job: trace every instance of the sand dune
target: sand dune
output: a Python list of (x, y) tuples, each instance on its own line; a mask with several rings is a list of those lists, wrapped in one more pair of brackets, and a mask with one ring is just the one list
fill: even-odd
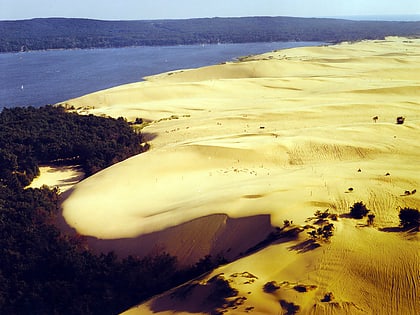
[[(419, 194), (404, 195), (404, 191), (417, 189), (420, 183), (420, 39), (388, 38), (384, 41), (368, 41), (331, 46), (289, 49), (245, 58), (239, 62), (162, 74), (141, 82), (94, 93), (65, 103), (79, 108), (90, 107), (89, 112), (99, 115), (123, 116), (130, 120), (141, 117), (151, 122), (142, 130), (150, 140), (151, 150), (115, 165), (77, 184), (63, 204), (63, 214), (68, 224), (84, 235), (90, 236), (91, 245), (96, 248), (120, 249), (122, 254), (146, 254), (156, 252), (157, 248), (168, 249), (184, 263), (189, 263), (201, 255), (225, 253), (234, 248), (235, 255), (256, 244), (276, 226), (282, 226), (284, 220), (293, 220), (294, 224), (305, 225), (315, 210), (328, 210), (344, 216), (354, 202), (363, 201), (376, 216), (375, 227), (364, 227), (365, 222), (340, 217), (330, 243), (308, 250), (304, 231), (297, 240), (277, 243), (216, 270), (195, 284), (186, 299), (173, 299), (166, 294), (127, 312), (131, 314), (187, 314), (208, 313), (217, 309), (233, 314), (278, 314), (298, 307), (302, 314), (414, 314), (418, 311), (419, 245), (417, 236), (399, 231), (398, 207), (420, 208)], [(223, 305), (209, 304), (200, 310), (200, 297), (205, 300), (218, 282), (211, 277), (221, 273), (239, 293)], [(234, 233), (228, 233), (232, 225), (226, 224), (242, 218), (258, 218), (264, 214), (263, 224), (251, 219)], [(263, 286), (274, 280), (280, 287), (271, 293), (264, 292)], [(320, 302), (330, 291), (334, 297), (330, 302)], [(407, 119), (403, 125), (396, 124), (397, 115)], [(202, 244), (194, 248), (188, 240)]]
[[(330, 244), (325, 244), (314, 250), (303, 251), (302, 240), (273, 245), (259, 252), (218, 269), (204, 278), (172, 291), (128, 311), (123, 314), (194, 314), (200, 311), (206, 314), (216, 310), (224, 311), (228, 314), (287, 314), (285, 305), (299, 307), (297, 314), (415, 314), (418, 309), (418, 263), (418, 244), (406, 240), (397, 257), (394, 248), (401, 246), (403, 236), (381, 232), (371, 228), (354, 228), (353, 222), (338, 222), (334, 236)], [(209, 298), (214, 292), (210, 280), (218, 274), (230, 282), (230, 286), (238, 290), (237, 294), (226, 301), (234, 302), (230, 306), (222, 303), (209, 303)], [(271, 292), (263, 289), (271, 281), (277, 288)], [(333, 292), (332, 302), (322, 302), (326, 294)], [(191, 290), (185, 292), (189, 285)]]
[[(115, 253), (123, 257), (139, 251), (139, 247), (143, 253), (158, 254), (164, 252), (172, 255), (176, 255), (179, 262), (184, 265), (192, 265), (204, 257), (210, 254), (213, 258), (222, 257), (230, 261), (247, 252), (247, 250), (259, 243), (264, 238), (273, 231), (270, 220), (270, 215), (264, 214), (233, 219), (224, 214), (213, 214), (208, 216), (204, 216), (179, 225), (160, 230), (156, 232), (143, 234), (137, 237), (130, 238), (99, 240), (90, 236), (86, 239), (96, 251), (102, 252), (106, 252), (111, 248), (115, 249)], [(250, 236), (249, 230), (254, 231)], [(253, 198), (253, 196), (248, 196), (248, 198)]]

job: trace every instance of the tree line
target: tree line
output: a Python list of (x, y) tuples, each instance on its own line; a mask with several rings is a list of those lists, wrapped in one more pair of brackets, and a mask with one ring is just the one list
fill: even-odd
[(382, 39), (386, 36), (420, 36), (420, 22), (362, 21), (355, 21), (339, 19), (282, 17), (243, 17), (241, 18), (207, 18), (176, 20), (109, 21), (82, 19), (54, 18), (11, 21), (0, 21), (0, 52), (14, 52), (30, 50), (93, 48), (101, 48), (139, 46), (182, 45), (211, 43), (239, 43), (285, 41), (309, 41), (332, 42), (353, 41), (365, 39)]

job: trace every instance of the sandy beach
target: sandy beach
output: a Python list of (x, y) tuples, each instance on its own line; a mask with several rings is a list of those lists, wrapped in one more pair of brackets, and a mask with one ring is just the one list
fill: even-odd
[[(328, 46), (289, 49), (243, 58), (239, 61), (196, 69), (187, 69), (150, 77), (146, 81), (117, 87), (70, 100), (65, 104), (96, 115), (122, 116), (133, 122), (138, 116), (147, 122), (142, 131), (151, 147), (149, 151), (114, 165), (84, 180), (72, 187), (63, 203), (63, 214), (67, 223), (79, 233), (88, 237), (90, 245), (96, 250), (111, 249), (120, 255), (143, 255), (164, 252), (177, 256), (181, 265), (192, 264), (205, 255), (222, 255), (234, 261), (195, 281), (183, 298), (177, 298), (170, 292), (129, 310), (125, 314), (213, 314), (217, 311), (227, 314), (290, 314), (294, 308), (300, 314), (414, 314), (419, 312), (420, 244), (417, 234), (399, 230), (399, 209), (405, 207), (420, 208), (420, 193), (405, 194), (420, 188), (420, 39), (392, 38), (381, 41), (366, 41)], [(296, 239), (276, 242), (249, 255), (243, 254), (288, 220), (298, 227), (310, 224), (316, 210), (338, 214), (333, 237), (316, 248), (306, 248), (308, 236), (305, 230)], [(209, 301), (216, 276), (224, 279), (238, 292), (220, 305)], [(374, 226), (367, 226), (365, 221), (348, 218), (350, 206), (362, 200), (375, 216)], [(274, 283), (275, 290), (263, 290), (268, 282)], [(403, 124), (395, 123), (398, 116), (406, 117)], [(330, 293), (331, 300), (324, 299)]]

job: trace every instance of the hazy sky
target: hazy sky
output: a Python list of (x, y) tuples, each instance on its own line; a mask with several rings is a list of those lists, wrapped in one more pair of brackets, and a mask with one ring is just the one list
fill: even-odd
[(312, 17), (368, 15), (420, 15), (420, 0), (203, 0), (75, 0), (0, 0), (0, 20), (28, 19), (38, 17), (77, 17), (115, 20), (152, 19), (170, 19), (204, 17), (251, 16), (293, 16)]

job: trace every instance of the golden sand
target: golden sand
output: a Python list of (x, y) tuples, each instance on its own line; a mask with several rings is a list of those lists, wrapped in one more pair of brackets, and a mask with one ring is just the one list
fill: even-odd
[(84, 173), (79, 167), (75, 166), (40, 166), (40, 175), (34, 179), (28, 187), (35, 188), (39, 188), (45, 185), (51, 188), (58, 188), (60, 193), (62, 193), (72, 188), (73, 186), (84, 178)]
[[(281, 226), (286, 219), (302, 226), (315, 211), (328, 209), (337, 214), (346, 214), (354, 202), (363, 201), (376, 216), (374, 228), (365, 226), (365, 222), (339, 217), (331, 241), (314, 250), (300, 251), (298, 245), (305, 241), (303, 234), (298, 240), (273, 245), (216, 270), (202, 281), (206, 282), (213, 275), (222, 273), (246, 300), (235, 308), (226, 307), (227, 314), (281, 314), (288, 305), (297, 305), (302, 314), (415, 314), (419, 309), (419, 243), (416, 235), (396, 231), (399, 207), (420, 208), (419, 193), (407, 196), (403, 193), (418, 188), (420, 183), (420, 39), (388, 38), (383, 41), (367, 41), (323, 47), (297, 48), (272, 52), (231, 63), (158, 75), (141, 82), (122, 86), (66, 101), (77, 108), (94, 106), (89, 112), (99, 115), (122, 116), (130, 120), (140, 117), (151, 122), (143, 130), (151, 145), (149, 151), (112, 166), (77, 184), (63, 204), (63, 213), (67, 223), (82, 234), (105, 240), (118, 251), (124, 241), (154, 235), (150, 240), (158, 240), (153, 248), (133, 243), (123, 252), (143, 255), (160, 249), (181, 257), (181, 263), (191, 263), (198, 255), (235, 251), (235, 246), (255, 244), (261, 236), (256, 231), (270, 232), (263, 220), (254, 231), (247, 222), (230, 234), (226, 229), (229, 219), (269, 217), (272, 226)], [(186, 314), (197, 313), (197, 307), (185, 306), (195, 302), (178, 301), (162, 297), (130, 310), (127, 314)], [(271, 280), (282, 285), (273, 293), (265, 293), (262, 286)], [(235, 275), (246, 271), (257, 277), (250, 283)], [(222, 235), (228, 247), (214, 245), (216, 235)], [(327, 292), (333, 292), (333, 302), (320, 302)], [(293, 289), (297, 284), (309, 287), (307, 293)], [(395, 124), (398, 116), (406, 117), (404, 125)], [(195, 223), (203, 218), (218, 218), (199, 224)], [(181, 226), (183, 242), (176, 242)]]

